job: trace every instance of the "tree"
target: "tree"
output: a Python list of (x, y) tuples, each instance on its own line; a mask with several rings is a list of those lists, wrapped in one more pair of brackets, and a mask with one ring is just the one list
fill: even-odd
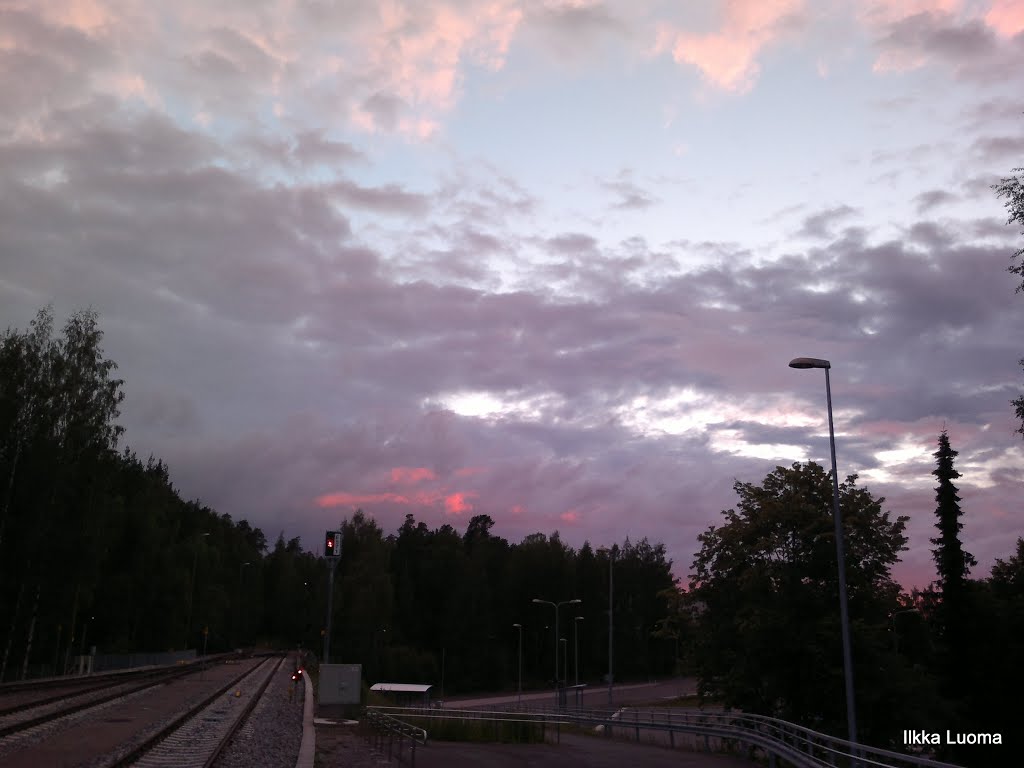
[[(1024, 175), (1015, 175), (1001, 179), (993, 188), (998, 198), (1005, 198), (1005, 206), (1009, 215), (1006, 225), (1016, 223), (1022, 227), (1021, 235), (1024, 235)], [(1018, 293), (1024, 289), (1024, 247), (1020, 247), (1011, 257), (1012, 260), (1021, 259), (1021, 261), (1008, 267), (1008, 271), (1022, 277), (1022, 282), (1017, 288)], [(1015, 174), (1024, 172), (1024, 167), (1012, 169)]]
[(1015, 554), (1005, 560), (997, 558), (992, 569), (990, 581), (994, 590), (1000, 598), (1012, 600), (1024, 601), (1024, 538), (1017, 538)]
[[(1001, 179), (993, 188), (998, 198), (1005, 198), (1005, 206), (1009, 215), (1007, 225), (1015, 223), (1022, 227), (1021, 235), (1024, 235), (1024, 173), (1024, 167), (1013, 169), (1015, 174), (1020, 174)], [(1015, 251), (1011, 258), (1012, 264), (1008, 267), (1008, 271), (1021, 277), (1022, 281), (1017, 287), (1017, 292), (1024, 290), (1024, 246)], [(1017, 417), (1022, 422), (1017, 431), (1024, 436), (1024, 396), (1011, 401)], [(1020, 359), (1020, 364), (1024, 368), (1024, 359)]]
[[(830, 474), (815, 462), (777, 468), (759, 485), (737, 482), (734, 487), (740, 498), (737, 508), (724, 511), (725, 523), (698, 536), (702, 546), (693, 563), (690, 588), (697, 605), (695, 654), (700, 694), (720, 696), (726, 705), (775, 716), (838, 734), (845, 729), (845, 705)], [(888, 616), (897, 604), (899, 590), (889, 572), (906, 546), (905, 517), (890, 518), (880, 500), (856, 485), (856, 476), (850, 476), (839, 488), (846, 541), (846, 566), (861, 737), (885, 744), (895, 735), (894, 717), (882, 709), (894, 679), (908, 686), (907, 675), (893, 673), (898, 666), (888, 630)], [(914, 701), (914, 706), (925, 712), (928, 702)]]
[(959, 535), (964, 525), (958, 519), (963, 515), (959, 505), (958, 489), (952, 482), (962, 475), (953, 467), (958, 452), (952, 449), (945, 428), (939, 435), (938, 449), (933, 455), (938, 463), (932, 474), (938, 478), (939, 484), (936, 489), (936, 516), (938, 520), (935, 526), (939, 531), (939, 536), (930, 540), (936, 548), (932, 550), (938, 573), (941, 595), (944, 602), (955, 601), (962, 592), (971, 567), (977, 564), (975, 558), (963, 548)]

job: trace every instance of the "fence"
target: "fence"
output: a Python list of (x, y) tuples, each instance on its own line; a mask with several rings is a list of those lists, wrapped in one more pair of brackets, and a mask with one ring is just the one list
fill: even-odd
[(376, 716), (481, 720), (529, 721), (555, 726), (557, 733), (564, 724), (592, 729), (605, 735), (641, 739), (642, 733), (673, 748), (683, 735), (703, 741), (703, 748), (709, 751), (739, 745), (765, 754), (770, 768), (778, 768), (782, 765), (802, 768), (958, 768), (952, 765), (924, 757), (851, 743), (786, 721), (759, 715), (680, 709), (565, 710), (543, 707), (524, 707), (511, 705), (499, 709), (431, 710), (413, 708), (377, 707), (372, 710)]

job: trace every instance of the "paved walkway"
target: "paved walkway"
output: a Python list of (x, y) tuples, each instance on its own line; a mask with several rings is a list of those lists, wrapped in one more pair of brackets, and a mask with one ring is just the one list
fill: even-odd
[[(640, 703), (652, 704), (659, 700), (667, 700), (696, 693), (696, 678), (679, 678), (666, 681), (613, 686), (612, 707)], [(455, 697), (445, 700), (444, 708), (472, 708), (490, 705), (514, 704), (521, 699), (517, 694), (504, 694), (472, 697)], [(608, 708), (608, 688), (604, 687), (586, 687), (582, 696), (582, 707), (591, 709)], [(535, 705), (540, 704), (555, 704), (556, 700), (554, 690), (538, 692), (524, 692), (521, 698), (523, 703)], [(567, 693), (567, 701), (570, 708), (575, 706), (574, 693), (570, 689)]]

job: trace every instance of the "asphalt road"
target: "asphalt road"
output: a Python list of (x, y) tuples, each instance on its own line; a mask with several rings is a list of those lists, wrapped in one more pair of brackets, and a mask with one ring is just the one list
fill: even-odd
[[(617, 685), (613, 686), (612, 706), (643, 704), (654, 705), (661, 700), (669, 700), (685, 695), (692, 695), (696, 693), (697, 682), (695, 678), (675, 678), (670, 680), (636, 684)], [(471, 697), (453, 697), (444, 701), (445, 708), (472, 708), (490, 705), (516, 703), (519, 699), (518, 694), (503, 694)], [(596, 709), (609, 707), (607, 686), (589, 686), (583, 689), (581, 704), (583, 708)], [(556, 700), (554, 690), (539, 692), (526, 692), (521, 695), (523, 703), (536, 705), (555, 704)], [(567, 694), (568, 706), (575, 706), (574, 693), (570, 690)]]

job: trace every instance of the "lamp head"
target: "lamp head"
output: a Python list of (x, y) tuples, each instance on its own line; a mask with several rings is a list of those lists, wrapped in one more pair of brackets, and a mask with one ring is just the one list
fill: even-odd
[(582, 600), (577, 598), (570, 601), (569, 600), (570, 604), (581, 604), (582, 602)]
[(512, 626), (515, 628), (522, 628), (522, 625), (519, 623), (514, 623)]
[(531, 602), (539, 604), (545, 602), (537, 598), (535, 598), (531, 600), (533, 601)]
[(827, 369), (831, 368), (829, 360), (815, 358), (803, 357), (790, 360), (789, 367), (797, 369), (822, 368)]

